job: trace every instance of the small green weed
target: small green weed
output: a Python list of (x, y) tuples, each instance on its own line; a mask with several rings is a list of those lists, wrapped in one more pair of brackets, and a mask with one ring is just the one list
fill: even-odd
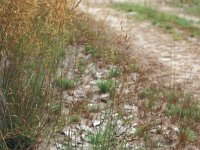
[(197, 102), (193, 102), (190, 94), (186, 94), (182, 96), (179, 96), (179, 97), (172, 93), (171, 95), (168, 95), (168, 102), (167, 107), (165, 111), (166, 114), (169, 115), (178, 117), (185, 118), (192, 121), (196, 121), (200, 119), (200, 106)]
[(131, 118), (127, 118), (122, 120), (123, 122), (124, 127), (125, 125), (129, 125), (132, 124), (133, 119)]
[(116, 86), (116, 80), (99, 80), (97, 83), (97, 85), (101, 93), (113, 92), (111, 91), (115, 90)]
[(194, 131), (190, 129), (186, 129), (182, 128), (181, 127), (179, 135), (181, 140), (179, 141), (187, 141), (192, 142), (196, 139), (196, 135)]
[(76, 123), (80, 122), (81, 118), (80, 115), (76, 114), (74, 114), (70, 116), (70, 123)]
[(84, 59), (80, 59), (78, 63), (78, 70), (81, 74), (84, 73), (86, 62)]
[(66, 78), (62, 78), (57, 80), (56, 81), (56, 85), (59, 87), (67, 90), (68, 89), (74, 88), (75, 86), (75, 81), (71, 79)]
[(113, 78), (118, 77), (120, 73), (118, 69), (116, 68), (111, 68), (109, 72), (109, 78)]
[(100, 106), (97, 104), (88, 104), (87, 106), (87, 110), (90, 112), (94, 113), (99, 111), (100, 110)]
[(139, 98), (142, 99), (146, 99), (145, 104), (145, 108), (151, 109), (154, 105), (155, 101), (158, 99), (159, 93), (156, 89), (150, 88), (145, 88), (141, 93), (140, 91)]
[(73, 33), (68, 33), (67, 35), (66, 33), (65, 42), (71, 45), (74, 43), (74, 39), (72, 38), (74, 38), (72, 34)]
[(89, 147), (93, 150), (109, 150), (115, 148), (123, 150), (125, 146), (124, 142), (121, 141), (117, 138), (116, 133), (117, 133), (116, 122), (110, 121), (108, 121), (103, 129), (100, 125), (100, 128), (94, 133), (89, 133), (87, 136), (91, 144), (91, 147)]
[(135, 136), (139, 137), (140, 138), (144, 136), (146, 134), (149, 127), (149, 124), (146, 124), (142, 125), (136, 128)]
[(90, 54), (94, 57), (98, 57), (99, 53), (98, 55), (98, 50), (91, 45), (89, 44), (85, 46), (85, 51)]
[(65, 57), (66, 53), (65, 49), (62, 49), (59, 55), (58, 59), (61, 59)]
[(150, 99), (154, 99), (158, 97), (158, 91), (156, 89), (152, 88), (146, 88), (141, 92), (140, 92), (139, 96), (141, 99), (146, 98)]
[(60, 105), (58, 103), (52, 102), (53, 103), (49, 103), (49, 108), (52, 112), (56, 113), (56, 112), (60, 111)]

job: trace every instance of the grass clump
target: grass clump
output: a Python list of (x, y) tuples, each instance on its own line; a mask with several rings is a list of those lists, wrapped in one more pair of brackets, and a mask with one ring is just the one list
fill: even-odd
[(76, 123), (80, 122), (81, 118), (80, 115), (76, 114), (74, 114), (70, 116), (70, 123)]
[(146, 134), (147, 134), (149, 127), (150, 127), (149, 124), (144, 124), (136, 128), (135, 135), (136, 136), (140, 138), (144, 136)]
[(145, 88), (144, 90), (140, 92), (139, 96), (141, 99), (145, 98), (152, 99), (156, 99), (158, 95), (158, 91), (156, 89), (152, 88)]
[(179, 136), (181, 141), (187, 141), (191, 142), (195, 141), (196, 137), (196, 133), (192, 130), (187, 128), (186, 129), (182, 128), (180, 130)]
[(156, 89), (152, 88), (145, 88), (144, 90), (139, 93), (139, 98), (141, 99), (145, 99), (145, 106), (144, 104), (145, 108), (151, 109), (155, 104), (155, 103), (157, 100), (159, 96), (159, 93)]
[(174, 94), (170, 94), (172, 95), (168, 96), (168, 104), (166, 109), (165, 112), (167, 115), (176, 116), (178, 118), (180, 117), (184, 119), (190, 120), (190, 122), (197, 121), (200, 119), (200, 105), (192, 100), (192, 96), (189, 94), (187, 94), (181, 97), (175, 96)]
[(90, 54), (94, 57), (98, 57), (99, 53), (98, 55), (98, 50), (91, 45), (92, 44), (87, 44), (85, 47), (85, 51)]
[(88, 104), (87, 107), (87, 111), (94, 113), (99, 112), (100, 108), (101, 107), (97, 104)]
[(109, 72), (109, 78), (114, 78), (118, 77), (120, 73), (118, 69), (116, 68), (111, 68)]
[(86, 62), (86, 60), (84, 59), (80, 59), (78, 62), (78, 64), (77, 68), (79, 72), (79, 73), (83, 74), (85, 70)]
[(110, 120), (106, 120), (104, 128), (102, 124), (99, 128), (99, 129), (95, 130), (97, 131), (93, 133), (88, 133), (87, 137), (90, 142), (90, 148), (94, 150), (107, 150), (115, 148), (118, 149), (122, 149), (120, 150), (126, 149), (125, 147), (125, 143), (117, 138), (117, 130), (116, 121)]
[(176, 28), (181, 29), (179, 30), (183, 31), (189, 35), (194, 36), (200, 37), (200, 29), (196, 27), (194, 27), (192, 23), (189, 21), (185, 19), (172, 14), (167, 14), (159, 11), (150, 7), (132, 3), (114, 3), (113, 6), (115, 8), (122, 10), (126, 12), (137, 12), (136, 18), (141, 19), (146, 19), (151, 20), (153, 24), (157, 25), (167, 31), (171, 33), (174, 33)]
[(58, 79), (56, 82), (57, 86), (61, 88), (66, 90), (71, 89), (75, 87), (75, 81), (71, 79), (65, 78), (60, 78), (62, 79)]
[(111, 91), (115, 90), (116, 86), (116, 81), (114, 80), (99, 80), (97, 83), (97, 85), (101, 93), (113, 92)]
[(200, 106), (198, 101), (191, 96), (193, 95), (189, 93), (185, 94), (171, 92), (166, 95), (167, 103), (166, 110), (165, 108), (164, 113), (172, 118), (173, 122), (175, 121), (177, 123), (178, 127), (179, 128), (178, 133), (180, 140), (180, 142), (184, 143), (187, 142), (192, 142), (196, 141), (197, 137), (198, 129), (196, 128), (196, 124), (199, 123), (200, 115)]

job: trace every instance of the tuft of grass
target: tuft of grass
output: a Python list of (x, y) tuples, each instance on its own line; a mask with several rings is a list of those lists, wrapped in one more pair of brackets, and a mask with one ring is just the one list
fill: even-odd
[(109, 78), (113, 78), (118, 77), (120, 73), (119, 70), (120, 69), (115, 68), (111, 68), (109, 72)]
[(191, 93), (183, 94), (185, 93), (178, 92), (180, 93), (175, 93), (175, 91), (171, 91), (173, 92), (169, 92), (165, 97), (167, 101), (167, 105), (165, 110), (164, 111), (165, 114), (172, 117), (173, 120), (177, 123), (179, 130), (178, 134), (181, 142), (185, 143), (186, 142), (193, 142), (195, 141), (197, 136), (196, 133), (198, 133), (198, 129), (196, 129), (195, 124), (199, 123), (200, 115), (200, 105), (198, 101), (199, 100), (194, 99), (194, 98)]
[(116, 86), (116, 80), (99, 80), (97, 83), (97, 85), (101, 93), (113, 92), (111, 91), (115, 90)]
[(126, 12), (137, 12), (136, 18), (144, 20), (145, 19), (151, 20), (153, 24), (157, 25), (162, 28), (166, 31), (171, 32), (169, 33), (174, 33), (176, 28), (177, 28), (187, 33), (187, 35), (200, 37), (200, 29), (194, 26), (193, 25), (191, 22), (185, 19), (172, 14), (167, 14), (159, 11), (148, 6), (141, 5), (133, 3), (115, 3), (111, 6), (117, 9), (122, 10)]
[(125, 143), (117, 138), (117, 129), (116, 122), (112, 120), (107, 120), (105, 126), (101, 125), (96, 131), (97, 132), (92, 133), (88, 133), (87, 137), (90, 142), (90, 148), (94, 150), (106, 150), (115, 148), (118, 149), (125, 150)]
[(196, 133), (192, 130), (187, 128), (185, 129), (186, 128), (181, 128), (179, 133), (180, 141), (185, 142), (183, 141), (187, 141), (192, 142), (196, 140)]
[(87, 106), (87, 110), (90, 112), (94, 113), (99, 112), (100, 108), (101, 107), (97, 104), (88, 104)]
[(139, 137), (140, 138), (147, 134), (149, 128), (149, 124), (144, 124), (136, 128), (135, 136)]
[(69, 119), (70, 123), (79, 123), (81, 119), (80, 115), (76, 114), (74, 114), (70, 116), (70, 121)]
[(98, 50), (91, 45), (92, 44), (87, 44), (85, 47), (85, 51), (90, 54), (94, 57), (98, 57), (99, 53), (98, 55)]
[(141, 99), (145, 99), (146, 100), (145, 103), (145, 108), (151, 109), (155, 104), (156, 100), (157, 101), (159, 94), (159, 93), (156, 89), (152, 88), (145, 88), (144, 90), (139, 93), (139, 98)]
[(86, 64), (86, 60), (84, 59), (80, 59), (78, 62), (78, 67), (77, 67), (79, 72), (82, 74), (84, 73)]
[(65, 90), (71, 89), (75, 87), (75, 81), (71, 79), (65, 78), (60, 78), (62, 79), (57, 79), (56, 81), (56, 85), (61, 88), (63, 89), (67, 89)]
[(139, 96), (142, 100), (144, 98), (153, 99), (157, 98), (158, 94), (158, 91), (156, 89), (152, 88), (145, 88), (144, 90), (140, 92)]
[(200, 118), (200, 105), (192, 100), (192, 95), (188, 94), (186, 94), (183, 96), (181, 97), (180, 95), (179, 97), (174, 94), (172, 94), (168, 96), (168, 103), (165, 112), (167, 115), (174, 116), (178, 118), (180, 117), (183, 118), (187, 119), (189, 122), (192, 121), (198, 121)]

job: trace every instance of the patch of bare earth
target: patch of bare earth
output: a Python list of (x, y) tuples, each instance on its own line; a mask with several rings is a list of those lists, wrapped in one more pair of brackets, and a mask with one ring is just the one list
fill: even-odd
[[(176, 84), (179, 84), (178, 89), (183, 89), (196, 93), (198, 97), (200, 72), (200, 60), (198, 55), (200, 44), (199, 39), (191, 38), (175, 41), (173, 37), (169, 34), (164, 32), (147, 21), (139, 22), (129, 18), (130, 14), (127, 14), (108, 8), (109, 1), (101, 0), (93, 2), (85, 0), (80, 4), (79, 9), (85, 12), (98, 21), (104, 21), (110, 28), (113, 32), (122, 37), (122, 43), (125, 36), (130, 37), (128, 44), (132, 46), (127, 51), (129, 55), (135, 58), (143, 66), (144, 70), (150, 70), (149, 78), (150, 82), (145, 85), (145, 83), (135, 82), (131, 78), (133, 74), (129, 74), (127, 80), (127, 88), (123, 96), (124, 104), (120, 107), (125, 110), (126, 117), (131, 117), (132, 115), (126, 112), (134, 114), (132, 122), (126, 127), (122, 125), (118, 121), (119, 129), (127, 128), (131, 129), (131, 135), (124, 134), (128, 142), (128, 148), (132, 149), (143, 148), (170, 149), (197, 149), (199, 148), (190, 143), (180, 144), (182, 142), (180, 136), (180, 128), (173, 119), (164, 115), (163, 113), (166, 103), (164, 95), (159, 95), (159, 92), (157, 93), (159, 96), (155, 98), (157, 102), (153, 102), (153, 106), (149, 106), (149, 104), (145, 98), (141, 98), (138, 94), (146, 88), (153, 88), (157, 89), (161, 86), (168, 87), (172, 87)], [(140, 129), (141, 126), (144, 132), (136, 136), (136, 130)], [(194, 145), (198, 145), (198, 142)]]
[[(189, 91), (198, 92), (200, 73), (200, 60), (197, 54), (200, 46), (198, 39), (192, 38), (184, 40), (174, 41), (173, 37), (154, 26), (150, 22), (146, 21), (139, 22), (129, 18), (130, 14), (127, 14), (108, 8), (109, 1), (105, 0), (93, 1), (83, 0), (79, 6), (80, 10), (86, 13), (96, 20), (105, 22), (109, 29), (117, 35), (122, 37), (118, 42), (124, 43), (123, 39), (128, 39), (128, 45), (132, 45), (125, 52), (130, 56), (136, 59), (140, 64), (144, 70), (150, 72), (145, 73), (134, 70), (124, 74), (125, 66), (106, 64), (103, 59), (94, 59), (92, 55), (85, 52), (85, 46), (83, 45), (68, 47), (66, 56), (58, 70), (58, 75), (77, 80), (76, 88), (69, 90), (62, 90), (64, 102), (64, 117), (66, 118), (65, 127), (55, 135), (55, 139), (48, 149), (54, 150), (59, 149), (76, 149), (85, 150), (92, 149), (92, 142), (88, 135), (97, 133), (97, 131), (103, 132), (108, 122), (114, 119), (115, 121), (116, 131), (114, 135), (119, 141), (125, 141), (124, 149), (139, 149), (141, 148), (166, 150), (177, 149), (198, 149), (195, 144), (187, 143), (180, 145), (181, 142), (179, 126), (171, 118), (166, 116), (163, 112), (167, 103), (164, 95), (160, 93), (160, 86), (171, 87), (175, 84), (179, 84), (179, 88), (183, 88)], [(108, 93), (101, 94), (97, 86), (97, 82), (108, 78), (109, 70), (114, 67), (119, 69), (121, 73), (121, 77), (115, 78), (118, 84), (116, 88), (116, 95), (113, 99)], [(149, 99), (140, 93), (149, 90), (156, 91)], [(81, 70), (77, 69), (81, 59), (84, 63)], [(111, 109), (113, 113), (106, 118), (106, 112)], [(146, 81), (146, 74), (149, 79)], [(111, 108), (108, 104), (113, 104)], [(128, 62), (133, 64), (136, 62)], [(114, 147), (120, 150), (120, 148)]]
[[(101, 0), (93, 2), (85, 0), (81, 4), (79, 8), (83, 11), (89, 14), (97, 20), (103, 20), (112, 28), (114, 32), (124, 35), (128, 34), (131, 38), (129, 44), (133, 46), (129, 49), (130, 55), (138, 59), (145, 68), (151, 68), (154, 72), (152, 77), (157, 79), (161, 77), (162, 83), (173, 85), (174, 83), (178, 83), (188, 85), (189, 89), (193, 91), (198, 90), (199, 86), (200, 70), (200, 60), (198, 55), (200, 46), (200, 41), (195, 38), (191, 38), (176, 41), (171, 35), (162, 31), (147, 21), (139, 22), (129, 18), (130, 14), (121, 12), (108, 8), (109, 1)], [(115, 1), (121, 1), (117, 0)]]

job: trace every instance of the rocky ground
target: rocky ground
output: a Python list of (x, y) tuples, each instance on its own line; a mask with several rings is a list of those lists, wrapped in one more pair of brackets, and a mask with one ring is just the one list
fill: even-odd
[[(66, 57), (63, 61), (58, 72), (60, 76), (68, 77), (72, 79), (77, 79), (76, 87), (74, 89), (62, 91), (65, 107), (66, 127), (56, 135), (56, 139), (52, 144), (50, 148), (51, 150), (58, 149), (84, 149), (82, 150), (95, 149), (94, 144), (90, 135), (95, 135), (99, 132), (104, 133), (106, 129), (110, 129), (118, 144), (123, 147), (119, 147), (116, 149), (138, 149), (146, 146), (153, 147), (160, 149), (166, 148), (164, 149), (174, 148), (178, 141), (178, 129), (175, 125), (171, 125), (168, 121), (162, 122), (158, 117), (156, 121), (151, 115), (146, 116), (147, 114), (146, 110), (140, 110), (144, 104), (142, 99), (138, 97), (137, 93), (140, 93), (144, 88), (144, 83), (142, 80), (142, 75), (140, 72), (134, 71), (128, 74), (121, 77), (111, 78), (116, 81), (118, 84), (116, 88), (116, 93), (117, 97), (113, 98), (107, 93), (101, 93), (97, 85), (98, 81), (100, 80), (109, 78), (109, 72), (111, 68), (117, 68), (121, 71), (124, 69), (119, 66), (111, 65), (104, 65), (104, 62), (99, 60), (94, 62), (92, 55), (85, 53), (84, 46), (79, 46), (77, 47), (70, 47), (67, 51)], [(151, 140), (145, 143), (140, 137), (141, 135), (136, 136), (135, 134), (143, 134), (143, 130), (141, 133), (137, 129), (141, 126), (147, 126)], [(75, 69), (78, 60), (84, 60), (85, 63), (83, 72), (80, 73), (80, 69)], [(154, 110), (160, 109), (161, 104), (156, 104)], [(109, 128), (114, 125), (113, 131)], [(152, 114), (156, 116), (161, 115), (163, 114)], [(119, 143), (122, 142), (126, 142), (121, 145)], [(74, 117), (78, 117), (76, 121)], [(71, 121), (70, 117), (73, 117)], [(126, 76), (126, 79), (123, 78)], [(117, 103), (117, 106), (114, 104)]]
[[(112, 9), (108, 7), (109, 1), (104, 0), (92, 1), (83, 0), (79, 7), (79, 9), (85, 12), (98, 21), (104, 21), (116, 35), (120, 35), (123, 40), (125, 36), (130, 37), (128, 44), (132, 46), (127, 51), (130, 56), (138, 61), (142, 69), (152, 71), (147, 73), (136, 69), (124, 74), (124, 66), (106, 63), (103, 58), (96, 59), (92, 54), (85, 51), (85, 45), (72, 46), (67, 48), (66, 52), (66, 56), (63, 60), (58, 70), (58, 76), (67, 77), (75, 81), (76, 85), (73, 89), (61, 90), (64, 102), (64, 117), (66, 118), (65, 127), (55, 135), (55, 139), (48, 149), (81, 149), (85, 150), (92, 149), (101, 149), (95, 146), (94, 137), (100, 133), (99, 137), (103, 136), (109, 130), (109, 134), (115, 138), (111, 139), (119, 144), (112, 146), (116, 149), (128, 149), (132, 150), (141, 149), (190, 149), (199, 149), (198, 147), (187, 143), (184, 148), (180, 146), (180, 130), (177, 124), (169, 117), (164, 114), (166, 103), (164, 95), (157, 89), (169, 87), (173, 87), (175, 84), (179, 84), (179, 88), (188, 90), (198, 94), (199, 89), (200, 67), (200, 60), (197, 54), (199, 49), (199, 39), (192, 37), (175, 41), (171, 35), (162, 31), (147, 21), (140, 22), (129, 19), (129, 15)], [(97, 85), (100, 80), (112, 80), (116, 82), (115, 96), (111, 96), (109, 92), (101, 93)], [(141, 95), (144, 91), (153, 88), (156, 92), (151, 95), (157, 101), (148, 101), (144, 95)], [(110, 70), (114, 68), (119, 70), (119, 76), (113, 77), (109, 77)], [(153, 1), (152, 6), (163, 5), (158, 1)], [(173, 9), (172, 13), (176, 13), (180, 10)], [(158, 7), (162, 10), (167, 12), (169, 9), (164, 10), (164, 8)]]
[[(130, 36), (132, 40), (129, 41), (130, 45), (133, 45), (130, 50), (130, 54), (137, 58), (145, 67), (150, 68), (155, 71), (154, 75), (156, 78), (160, 77), (168, 83), (174, 84), (175, 83), (184, 83), (184, 85), (191, 83), (193, 87), (192, 90), (199, 88), (199, 83), (196, 81), (199, 81), (200, 61), (198, 53), (200, 45), (199, 39), (191, 37), (184, 39), (179, 40), (175, 40), (171, 34), (164, 32), (153, 25), (150, 21), (145, 21), (139, 22), (129, 18), (130, 14), (117, 11), (108, 7), (109, 1), (100, 0), (93, 2), (84, 0), (80, 7), (80, 9), (86, 13), (90, 14), (92, 16), (97, 20), (105, 20), (109, 26), (111, 26), (113, 30), (118, 32), (118, 33)], [(155, 6), (159, 5), (160, 6), (155, 8), (162, 8), (163, 3), (158, 3), (158, 1), (150, 1), (147, 2)], [(144, 3), (144, 1), (140, 1), (140, 3)], [(111, 1), (115, 3), (115, 0)], [(120, 0), (116, 0), (117, 2)]]

